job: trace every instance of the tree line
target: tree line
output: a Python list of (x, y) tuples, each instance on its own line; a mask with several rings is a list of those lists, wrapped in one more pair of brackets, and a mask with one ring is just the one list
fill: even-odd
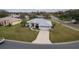
[(53, 14), (58, 17), (62, 20), (66, 19), (64, 20), (70, 20), (74, 19), (78, 21), (79, 23), (79, 9), (72, 9), (68, 10), (63, 12), (64, 11), (60, 11)]
[(4, 10), (0, 10), (0, 18), (2, 18), (8, 16), (9, 16), (9, 12), (8, 12)]

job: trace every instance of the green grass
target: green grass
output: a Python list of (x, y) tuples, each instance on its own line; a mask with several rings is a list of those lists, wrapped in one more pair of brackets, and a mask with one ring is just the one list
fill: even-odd
[(4, 26), (0, 27), (0, 37), (5, 37), (6, 39), (15, 40), (24, 41), (28, 42), (32, 42), (34, 39), (35, 41), (35, 39), (37, 36), (38, 32), (34, 31), (31, 30), (25, 27), (21, 27), (20, 23), (19, 25), (17, 25), (9, 27), (2, 27)]
[(56, 23), (55, 27), (53, 31), (50, 31), (50, 40), (52, 43), (65, 42), (72, 41), (79, 40), (79, 32), (71, 29), (63, 26), (63, 25)]

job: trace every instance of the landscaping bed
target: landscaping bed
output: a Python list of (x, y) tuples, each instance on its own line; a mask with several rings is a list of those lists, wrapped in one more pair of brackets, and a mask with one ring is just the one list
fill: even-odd
[(5, 26), (0, 27), (0, 37), (3, 37), (10, 40), (16, 40), (21, 41), (32, 42), (34, 39), (35, 41), (35, 39), (37, 36), (38, 32), (37, 31), (33, 31), (25, 27), (22, 27), (19, 23), (18, 25), (7, 27), (9, 26), (3, 27)]
[(62, 24), (56, 23), (53, 31), (51, 29), (50, 34), (50, 41), (53, 43), (66, 42), (79, 40), (79, 31), (76, 31), (69, 28), (63, 26)]

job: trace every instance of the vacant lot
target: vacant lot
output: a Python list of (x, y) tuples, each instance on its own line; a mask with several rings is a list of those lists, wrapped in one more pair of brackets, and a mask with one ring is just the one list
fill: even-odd
[(33, 42), (31, 41), (35, 40), (36, 36), (37, 36), (38, 32), (34, 31), (32, 31), (29, 29), (25, 27), (21, 27), (20, 23), (19, 25), (17, 25), (9, 27), (2, 27), (4, 26), (0, 27), (0, 37), (5, 37), (6, 39), (15, 40), (24, 41), (29, 42)]
[(56, 23), (55, 27), (53, 31), (50, 31), (50, 38), (51, 42), (55, 43), (60, 42), (65, 42), (72, 41), (79, 40), (79, 32), (65, 27), (63, 25)]

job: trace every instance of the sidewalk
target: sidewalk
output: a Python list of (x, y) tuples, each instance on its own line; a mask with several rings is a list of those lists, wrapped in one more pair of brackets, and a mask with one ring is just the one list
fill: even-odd
[(58, 22), (56, 23), (61, 23), (62, 25), (66, 27), (74, 30), (79, 31), (79, 29), (76, 28), (72, 26), (70, 26), (66, 24), (62, 23), (62, 21), (57, 18), (53, 16), (52, 15), (52, 19), (56, 19), (54, 21)]
[(50, 40), (49, 39), (49, 31), (47, 30), (48, 31), (42, 30), (41, 29), (37, 37), (32, 43), (43, 44), (51, 44)]

